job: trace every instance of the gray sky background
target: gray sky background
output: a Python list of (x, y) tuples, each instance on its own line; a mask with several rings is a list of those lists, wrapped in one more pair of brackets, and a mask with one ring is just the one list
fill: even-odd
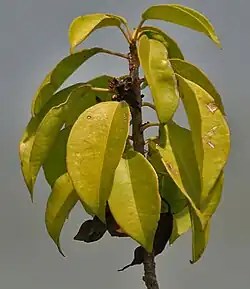
[[(45, 230), (44, 219), (44, 211), (49, 190), (41, 174), (35, 192), (35, 203), (32, 205), (19, 168), (18, 150), (18, 142), (30, 117), (30, 104), (35, 91), (48, 71), (62, 58), (68, 54), (69, 48), (66, 30), (73, 19), (82, 14), (98, 12), (107, 12), (121, 15), (127, 18), (132, 28), (138, 24), (140, 13), (150, 6), (165, 1), (133, 0), (94, 0), (88, 1), (68, 0), (0, 0), (0, 9), (0, 166), (0, 289), (112, 289), (145, 288), (141, 279), (143, 267), (137, 266), (119, 274), (116, 270), (131, 261), (135, 243), (128, 240), (111, 239), (107, 236), (98, 244), (89, 244), (77, 243), (71, 239), (85, 217), (79, 206), (75, 209), (62, 234), (62, 245), (67, 257), (62, 258)], [(191, 251), (191, 240), (189, 234), (177, 241), (175, 245), (157, 258), (157, 270), (161, 289), (250, 289), (250, 245), (249, 207), (250, 199), (249, 185), (250, 147), (250, 99), (249, 92), (250, 6), (250, 0), (191, 0), (174, 2), (187, 5), (206, 14), (213, 24), (221, 40), (224, 50), (220, 51), (208, 38), (190, 30), (158, 21), (152, 22), (167, 30), (179, 43), (188, 61), (195, 63), (207, 73), (223, 97), (232, 133), (232, 146), (230, 160), (227, 166), (223, 200), (214, 218), (209, 245), (202, 260), (195, 265), (190, 265)], [(95, 56), (67, 82), (87, 80), (98, 74), (120, 75), (127, 72), (126, 62), (106, 56)], [(115, 27), (96, 32), (88, 39), (87, 46), (103, 46), (114, 50), (127, 52), (126, 43)], [(178, 114), (179, 119), (184, 122), (183, 115)]]

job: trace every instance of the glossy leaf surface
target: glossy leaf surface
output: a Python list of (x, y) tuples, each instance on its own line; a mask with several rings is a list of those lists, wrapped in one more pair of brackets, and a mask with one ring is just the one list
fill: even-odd
[(127, 140), (129, 125), (129, 106), (124, 102), (111, 102), (100, 103), (84, 111), (76, 121), (71, 131), (67, 146), (67, 168), (80, 199), (90, 207), (92, 212), (103, 221), (105, 221), (105, 208), (112, 186), (114, 174), (122, 155)]
[(141, 65), (148, 84), (150, 88), (155, 106), (158, 118), (161, 123), (166, 123), (170, 119), (171, 119), (176, 110), (178, 106), (179, 100), (179, 94), (176, 80), (174, 72), (168, 59), (168, 53), (166, 48), (163, 43), (159, 41), (154, 39), (150, 39), (145, 33), (138, 39), (138, 54)]
[(124, 155), (119, 164), (115, 172), (113, 187), (109, 199), (109, 203), (110, 209), (116, 221), (123, 231), (133, 238), (147, 250), (151, 251), (153, 247), (154, 236), (155, 234), (160, 216), (161, 203), (158, 185), (157, 175), (152, 166), (141, 154), (129, 149)]

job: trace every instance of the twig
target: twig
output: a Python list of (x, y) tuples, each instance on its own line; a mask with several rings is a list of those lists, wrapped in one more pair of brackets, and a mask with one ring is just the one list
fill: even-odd
[(105, 53), (112, 55), (113, 55), (126, 59), (128, 59), (128, 56), (124, 54), (117, 52), (111, 51), (106, 49), (102, 49), (102, 52)]
[[(133, 85), (134, 95), (139, 104), (139, 108), (131, 108), (132, 120), (132, 132), (133, 146), (135, 151), (139, 152), (144, 156), (144, 143), (145, 145), (143, 131), (141, 128), (142, 126), (142, 115), (141, 108), (142, 104), (140, 84), (139, 73), (139, 65), (140, 65), (137, 54), (136, 46), (135, 42), (130, 45), (129, 64), (129, 69), (132, 80)], [(156, 277), (155, 269), (154, 254), (144, 251), (144, 275), (143, 279), (147, 288), (148, 289), (159, 289)], [(137, 34), (137, 30), (133, 38), (134, 40)], [(141, 21), (139, 28), (143, 23)]]
[(152, 123), (148, 122), (150, 123), (145, 123), (145, 124), (141, 126), (141, 130), (144, 131), (146, 129), (150, 127), (159, 126), (160, 126), (160, 123), (155, 123), (157, 122)]
[(143, 101), (142, 106), (147, 107), (149, 107), (153, 109), (154, 110), (156, 110), (155, 105), (151, 104), (153, 103), (148, 102), (144, 102)]

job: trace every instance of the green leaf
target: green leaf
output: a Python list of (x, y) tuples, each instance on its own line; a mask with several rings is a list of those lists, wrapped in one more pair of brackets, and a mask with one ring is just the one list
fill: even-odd
[(149, 39), (154, 39), (159, 41), (162, 42), (167, 49), (168, 53), (168, 57), (171, 58), (184, 59), (184, 57), (178, 45), (170, 36), (165, 33), (160, 29), (156, 27), (150, 26), (145, 26), (141, 28), (139, 34), (138, 33), (138, 38), (140, 38), (141, 34), (146, 34)]
[(67, 149), (67, 168), (80, 199), (90, 207), (92, 212), (103, 221), (105, 220), (105, 208), (112, 186), (114, 174), (123, 153), (128, 135), (129, 125), (129, 106), (124, 102), (113, 102), (109, 101), (100, 103), (84, 111), (76, 121), (72, 129), (68, 140)]
[(90, 15), (86, 15), (80, 16), (74, 19), (69, 28), (69, 40), (71, 48), (71, 51), (82, 42), (93, 32), (98, 29), (105, 27), (114, 26), (119, 27), (123, 24), (127, 23), (125, 19), (119, 16), (114, 15), (110, 14), (88, 14)]
[(52, 108), (61, 104), (65, 102), (72, 91), (83, 84), (77, 84), (73, 85), (62, 90), (58, 92), (48, 101), (40, 112), (36, 116), (31, 118), (22, 137), (20, 141), (19, 148), (19, 154), (21, 162), (21, 167), (25, 182), (30, 191), (32, 191), (31, 187), (32, 187), (31, 181), (30, 168), (30, 155), (34, 142), (36, 132), (41, 122), (45, 116), (50, 110)]
[(216, 105), (213, 98), (202, 88), (196, 84), (178, 75), (178, 80), (179, 88), (185, 110), (186, 110), (191, 131), (197, 161), (202, 181), (202, 188), (201, 201), (207, 198), (211, 189), (212, 189), (219, 175), (223, 169), (227, 161), (230, 148), (230, 131), (223, 115)]
[(55, 68), (49, 73), (48, 73), (43, 82), (40, 86), (36, 93), (32, 103), (32, 117), (38, 114), (46, 103), (51, 99), (53, 95), (61, 86), (68, 78), (71, 75), (86, 61), (91, 57), (98, 53), (102, 52), (102, 48), (93, 48), (91, 49), (86, 49), (68, 56), (59, 62)]
[[(200, 203), (201, 185), (200, 176), (193, 146), (192, 138), (191, 134), (189, 130), (182, 127), (173, 122), (169, 122), (169, 124), (161, 127), (160, 130), (160, 140), (158, 146), (156, 143), (156, 148), (159, 152), (161, 156), (165, 166), (169, 174), (194, 209), (197, 215), (200, 216)], [(150, 145), (154, 145), (154, 143), (150, 142)]]
[(152, 252), (154, 237), (160, 217), (161, 202), (159, 192), (157, 175), (152, 166), (141, 154), (129, 149), (120, 161), (115, 173), (113, 187), (109, 199), (109, 203), (110, 209), (116, 221), (123, 231), (140, 244), (148, 251)]
[(174, 219), (174, 223), (173, 230), (169, 243), (170, 242), (171, 245), (182, 235), (188, 231), (191, 227), (191, 222), (189, 210), (188, 206), (181, 211), (173, 215)]
[(56, 244), (60, 253), (64, 256), (60, 246), (60, 234), (63, 226), (69, 214), (77, 202), (78, 201), (78, 197), (74, 190), (73, 186), (68, 174), (66, 173), (58, 178), (55, 183), (53, 188), (51, 194), (48, 199), (45, 218), (46, 227), (49, 234), (53, 240)]
[(215, 212), (220, 202), (223, 188), (224, 180), (224, 174), (222, 170), (214, 186), (209, 193), (208, 197), (201, 203), (201, 207), (202, 217), (201, 222), (203, 230), (204, 229), (207, 223), (212, 216)]
[(174, 71), (178, 74), (184, 78), (193, 82), (199, 85), (200, 86), (210, 94), (214, 99), (215, 103), (224, 115), (225, 115), (225, 113), (221, 98), (221, 97), (215, 88), (206, 75), (202, 71), (192, 64), (188, 62), (178, 59), (170, 59), (171, 64)]
[[(51, 108), (39, 125), (36, 131), (32, 145), (29, 157), (27, 160), (28, 171), (27, 178), (28, 187), (32, 196), (33, 192), (33, 189), (40, 167), (44, 164), (53, 145), (67, 117), (71, 111), (75, 106), (76, 101), (78, 103), (80, 97), (92, 87), (83, 85), (79, 88), (75, 89), (69, 96), (67, 100), (63, 103), (57, 106)], [(29, 144), (31, 145), (31, 141)]]
[(199, 219), (198, 219), (196, 215), (193, 211), (194, 210), (190, 209), (191, 211), (190, 216), (191, 214), (192, 234), (192, 259), (191, 264), (193, 264), (199, 260), (203, 254), (207, 246), (209, 240), (210, 226), (210, 219), (207, 223), (207, 224), (204, 229), (203, 229)]
[[(88, 108), (96, 104), (96, 96), (98, 96), (99, 97), (101, 101), (111, 101), (112, 99), (112, 93), (103, 91), (98, 91), (89, 90), (86, 94), (84, 93), (83, 97), (79, 97), (79, 99), (74, 105), (71, 110), (71, 113), (68, 114), (67, 117), (66, 121), (67, 125), (73, 125), (82, 112)], [(90, 85), (94, 87), (103, 88), (108, 88), (109, 84), (109, 82), (112, 78), (111, 76), (103, 75), (98, 77), (97, 77), (85, 83), (85, 85)]]
[(148, 38), (145, 34), (141, 35), (138, 42), (138, 54), (141, 65), (152, 94), (153, 100), (155, 105), (158, 118), (161, 123), (166, 123), (170, 119), (171, 119), (176, 110), (178, 106), (179, 100), (179, 95), (178, 91), (177, 84), (174, 72), (168, 59), (168, 53), (166, 47), (159, 41), (152, 39)]
[(181, 211), (186, 205), (187, 207), (187, 201), (185, 197), (179, 188), (175, 183), (169, 174), (164, 164), (160, 154), (156, 148), (156, 141), (152, 140), (154, 144), (153, 146), (151, 142), (149, 142), (148, 148), (149, 152), (147, 157), (150, 163), (151, 163), (158, 175), (159, 183), (160, 194), (163, 199), (162, 206), (162, 211), (168, 211), (168, 206), (164, 201), (167, 201), (171, 208), (171, 213), (175, 214)]
[(209, 21), (204, 15), (197, 11), (187, 7), (181, 5), (173, 4), (164, 4), (160, 5), (156, 5), (152, 6), (145, 11), (142, 15), (142, 20), (146, 21), (147, 20), (161, 20), (169, 22), (183, 26), (194, 30), (203, 33), (213, 40), (219, 47), (221, 47), (219, 39), (213, 27)]
[(49, 152), (48, 156), (43, 166), (45, 177), (50, 186), (53, 187), (53, 186), (55, 182), (59, 177), (67, 172), (66, 161), (66, 149), (68, 137), (71, 129), (71, 127), (66, 127), (66, 128), (60, 131), (56, 140)]

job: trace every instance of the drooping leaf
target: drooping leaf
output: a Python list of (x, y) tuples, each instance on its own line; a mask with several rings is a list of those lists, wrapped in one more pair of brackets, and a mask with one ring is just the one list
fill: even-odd
[(28, 187), (32, 196), (33, 189), (36, 179), (38, 173), (41, 167), (45, 162), (52, 147), (68, 115), (74, 107), (76, 102), (78, 102), (80, 97), (86, 92), (90, 90), (90, 86), (85, 86), (85, 85), (79, 88), (78, 88), (71, 93), (66, 101), (58, 106), (52, 107), (43, 119), (39, 125), (35, 134), (31, 150), (29, 159), (27, 160), (28, 172), (28, 178), (27, 182), (29, 185)]
[(209, 240), (210, 228), (210, 219), (207, 223), (204, 229), (203, 229), (200, 221), (197, 217), (195, 213), (193, 212), (192, 208), (190, 208), (191, 212), (190, 213), (191, 218), (192, 234), (192, 257), (191, 264), (193, 264), (199, 260), (203, 254), (207, 246)]
[(122, 230), (144, 247), (146, 250), (151, 251), (153, 247), (153, 242), (158, 223), (160, 216), (160, 204), (161, 202), (158, 187), (157, 175), (150, 163), (140, 154), (131, 149), (126, 151), (116, 170), (112, 190), (108, 201), (109, 203), (110, 209), (116, 221)]
[(165, 125), (160, 128), (160, 136), (159, 143), (150, 142), (150, 145), (154, 146), (159, 152), (161, 156), (167, 171), (176, 184), (194, 209), (197, 215), (200, 216), (200, 212), (199, 208), (200, 204), (201, 186), (200, 176), (193, 146), (192, 138), (191, 134), (189, 130), (182, 127), (173, 122), (169, 122), (168, 125)]
[(170, 243), (171, 245), (182, 235), (188, 231), (191, 227), (191, 222), (189, 210), (188, 206), (186, 206), (183, 210), (175, 214), (174, 215), (174, 223), (173, 230), (172, 234), (170, 238)]
[(141, 65), (152, 94), (153, 100), (155, 105), (158, 118), (161, 123), (166, 123), (170, 119), (171, 119), (176, 110), (178, 106), (179, 100), (179, 96), (177, 84), (174, 72), (168, 59), (168, 53), (166, 48), (160, 41), (153, 39), (148, 38), (148, 35), (142, 34), (138, 41), (138, 54)]
[(149, 39), (154, 39), (159, 41), (162, 42), (167, 49), (168, 53), (168, 58), (184, 59), (184, 57), (178, 45), (170, 36), (165, 33), (160, 29), (156, 27), (152, 26), (143, 26), (140, 30), (139, 35), (138, 33), (138, 38), (140, 38), (141, 34), (146, 34)]
[(43, 82), (38, 89), (32, 102), (32, 117), (38, 114), (46, 103), (51, 99), (53, 95), (61, 86), (68, 78), (71, 75), (86, 61), (91, 57), (98, 53), (102, 52), (102, 48), (94, 48), (90, 49), (86, 49), (68, 56), (59, 62), (56, 66), (52, 71), (48, 73)]
[(69, 28), (69, 40), (71, 48), (71, 51), (82, 42), (94, 31), (101, 28), (105, 27), (114, 26), (119, 27), (123, 24), (126, 24), (126, 20), (123, 18), (119, 16), (110, 14), (102, 14), (98, 13), (100, 14), (91, 14), (80, 16), (74, 19)]
[(222, 170), (214, 186), (209, 193), (208, 197), (201, 203), (201, 207), (202, 217), (201, 222), (203, 230), (204, 229), (207, 223), (216, 210), (220, 202), (223, 188), (224, 180), (224, 174)]
[(142, 14), (142, 18), (144, 21), (149, 20), (161, 20), (169, 22), (183, 26), (194, 30), (203, 33), (213, 40), (219, 47), (221, 47), (219, 39), (213, 27), (209, 21), (204, 15), (197, 11), (182, 5), (174, 4), (164, 4), (160, 5), (154, 5), (149, 8)]
[(227, 161), (230, 148), (230, 134), (228, 126), (222, 113), (216, 105), (213, 98), (202, 88), (198, 85), (178, 75), (178, 83), (183, 102), (187, 115), (192, 134), (192, 138), (194, 145), (195, 153), (202, 181), (202, 187), (201, 202), (206, 198), (213, 187), (219, 175), (223, 169)]
[(174, 71), (178, 74), (184, 78), (193, 82), (197, 84), (207, 91), (214, 99), (215, 103), (224, 115), (225, 115), (225, 113), (221, 98), (221, 97), (215, 88), (206, 75), (202, 71), (192, 64), (183, 60), (179, 59), (170, 59), (171, 64)]
[(60, 244), (60, 234), (63, 226), (69, 214), (75, 205), (78, 199), (78, 197), (74, 190), (73, 186), (68, 174), (66, 173), (58, 178), (55, 183), (50, 196), (48, 200), (47, 205), (45, 219), (46, 227), (49, 234), (53, 240), (56, 244), (61, 254), (64, 255), (61, 249)]
[(105, 222), (105, 206), (111, 190), (115, 171), (124, 150), (129, 128), (129, 106), (124, 102), (113, 102), (109, 101), (99, 103), (83, 112), (74, 124), (69, 137), (67, 147), (67, 168), (80, 199), (90, 207), (93, 213)]
[(66, 163), (66, 149), (68, 137), (71, 129), (71, 127), (66, 127), (66, 128), (60, 131), (56, 140), (50, 151), (46, 160), (43, 166), (43, 168), (46, 180), (48, 181), (49, 185), (53, 187), (53, 186), (55, 182), (59, 177), (67, 172)]
[(82, 82), (77, 84), (73, 85), (61, 90), (55, 94), (53, 96), (45, 105), (40, 112), (36, 116), (32, 117), (28, 124), (24, 133), (20, 141), (19, 148), (19, 154), (21, 162), (21, 167), (25, 182), (30, 191), (32, 191), (31, 187), (32, 187), (31, 181), (30, 162), (30, 155), (34, 142), (36, 132), (41, 122), (46, 115), (52, 108), (64, 103), (72, 92), (74, 90), (79, 87), (83, 86)]

